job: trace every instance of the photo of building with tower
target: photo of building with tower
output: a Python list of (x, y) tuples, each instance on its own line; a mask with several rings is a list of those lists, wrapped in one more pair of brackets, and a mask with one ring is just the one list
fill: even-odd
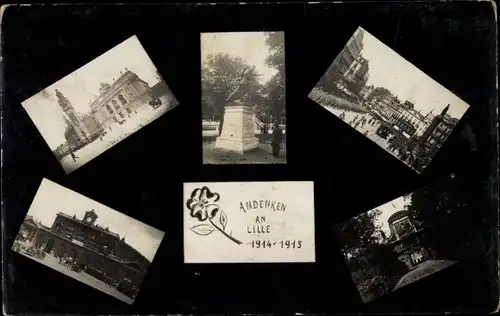
[(476, 215), (476, 206), (469, 202), (470, 198), (465, 191), (464, 180), (452, 175), (438, 183), (434, 183), (406, 194), (355, 216), (345, 221), (335, 225), (336, 238), (355, 285), (363, 301), (367, 302), (397, 290), (467, 259), (484, 246), (483, 231), (480, 221)]
[[(136, 297), (154, 256), (165, 233), (113, 210), (48, 180), (44, 178), (17, 236), (12, 249), (17, 252), (67, 275), (131, 304)], [(67, 198), (75, 202), (84, 201), (68, 205), (62, 201)]]
[[(72, 172), (98, 155), (177, 105), (177, 101), (137, 39), (133, 36), (77, 70), (23, 102), (24, 107), (67, 173)], [(124, 64), (124, 60), (131, 61)]]
[(359, 27), (310, 93), (309, 98), (342, 120), (413, 169), (420, 173), (426, 168), (469, 107), (466, 103), (435, 81), (365, 30)]

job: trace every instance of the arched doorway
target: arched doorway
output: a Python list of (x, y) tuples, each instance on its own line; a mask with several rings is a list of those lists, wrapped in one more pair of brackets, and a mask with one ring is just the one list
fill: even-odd
[(50, 238), (47, 242), (44, 249), (44, 252), (49, 253), (50, 253), (52, 249), (53, 249), (55, 244), (55, 240), (52, 238)]

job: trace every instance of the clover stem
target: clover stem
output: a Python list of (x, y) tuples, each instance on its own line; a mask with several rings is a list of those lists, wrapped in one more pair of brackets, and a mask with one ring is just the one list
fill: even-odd
[(229, 235), (222, 229), (212, 221), (213, 220), (209, 218), (210, 223), (220, 232), (228, 238), (239, 245), (243, 243), (242, 242)]

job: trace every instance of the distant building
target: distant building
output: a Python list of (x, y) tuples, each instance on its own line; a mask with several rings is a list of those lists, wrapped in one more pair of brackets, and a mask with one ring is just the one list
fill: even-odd
[(393, 214), (393, 215), (389, 217), (388, 222), (391, 234), (388, 239), (387, 242), (393, 246), (393, 250), (396, 254), (399, 260), (404, 263), (411, 270), (421, 263), (429, 259), (431, 254), (429, 250), (422, 243), (423, 238), (421, 229), (419, 230), (411, 219), (408, 211), (403, 210)]
[(372, 85), (365, 85), (361, 90), (359, 93), (359, 94), (363, 99), (368, 101), (369, 100), (372, 93), (375, 89), (376, 88)]
[(407, 102), (410, 102), (406, 100), (403, 106), (398, 107), (398, 112), (394, 114), (392, 120), (395, 122), (400, 121), (404, 121), (412, 126), (415, 130), (412, 136), (418, 137), (422, 135), (429, 124), (424, 115), (422, 115), (419, 111), (415, 110), (413, 106), (408, 106)]
[(27, 217), (22, 225), (20, 236), (26, 241), (33, 243), (35, 247), (44, 247), (45, 253), (52, 253), (57, 257), (63, 257), (70, 258), (79, 265), (84, 267), (85, 272), (110, 285), (127, 280), (138, 289), (150, 265), (150, 261), (126, 242), (124, 238), (104, 227), (99, 226), (95, 223), (98, 217), (94, 210), (85, 213), (83, 220), (63, 213), (58, 213), (51, 227), (47, 227), (36, 221), (31, 217)]
[(61, 159), (69, 153), (71, 149), (70, 150), (69, 142), (68, 144), (67, 142), (60, 145), (53, 151), (55, 155), (59, 160)]
[(454, 128), (458, 122), (458, 119), (451, 118), (447, 113), (449, 109), (450, 105), (447, 105), (442, 111), (439, 115), (434, 116), (432, 120), (428, 126), (418, 140), (418, 144), (419, 148), (427, 148), (431, 153), (435, 153), (444, 142)]
[(459, 119), (453, 118), (446, 114), (431, 134), (428, 140), (428, 143), (431, 147), (431, 152), (434, 153), (441, 147), (447, 138), (452, 132), (455, 128), (459, 121)]
[(102, 83), (99, 90), (100, 94), (90, 105), (90, 112), (82, 115), (77, 114), (71, 103), (61, 92), (56, 89), (56, 95), (58, 100), (59, 106), (63, 109), (64, 117), (67, 127), (65, 131), (65, 138), (71, 150), (75, 150), (96, 139), (103, 135), (103, 133), (115, 123), (122, 123), (136, 113), (136, 109), (148, 103), (153, 97), (152, 91), (148, 84), (137, 76), (136, 74), (126, 69), (112, 84)]
[(390, 120), (392, 118), (397, 117), (399, 110), (399, 103), (398, 98), (391, 94), (386, 94), (378, 97), (376, 97), (376, 101), (375, 101), (378, 105), (379, 109), (381, 113), (385, 118)]

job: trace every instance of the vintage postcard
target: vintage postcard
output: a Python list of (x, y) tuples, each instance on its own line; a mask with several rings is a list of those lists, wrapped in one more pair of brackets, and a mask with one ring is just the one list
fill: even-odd
[(126, 40), (82, 67), (21, 103), (24, 108), (68, 175), (125, 138), (179, 104), (135, 35)]
[(439, 84), (376, 38), (360, 27), (356, 31), (310, 93), (308, 97), (341, 119), (411, 168), (420, 173), (425, 169), (470, 106)]
[(262, 263), (295, 262), (315, 262), (314, 182), (302, 181), (300, 182), (232, 182), (184, 183), (184, 263)]
[(129, 304), (133, 303), (165, 233), (46, 179), (43, 179), (14, 243), (12, 250), (42, 264)]
[(365, 303), (403, 287), (453, 265), (467, 258), (476, 250), (484, 247), (484, 243), (480, 221), (474, 221), (475, 208), (454, 180), (435, 186), (425, 187), (395, 199), (337, 225), (338, 239), (340, 247), (351, 273), (352, 278), (362, 298)]
[(202, 112), (203, 164), (263, 164), (286, 163), (286, 120), (284, 32), (230, 32), (226, 33), (201, 33)]

